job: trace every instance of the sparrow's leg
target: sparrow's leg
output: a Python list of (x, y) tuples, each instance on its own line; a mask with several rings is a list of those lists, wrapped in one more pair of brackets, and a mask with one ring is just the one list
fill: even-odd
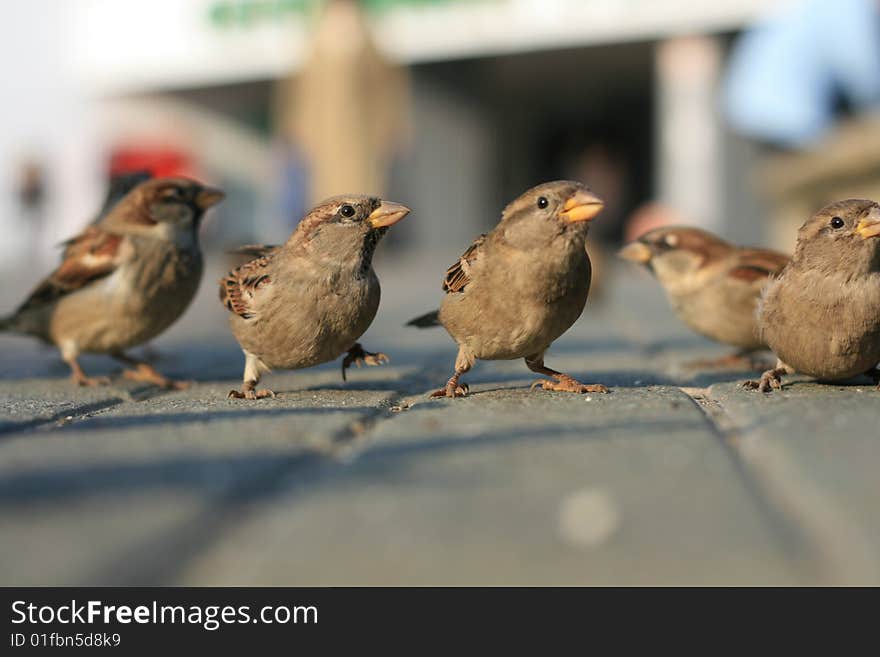
[(775, 390), (782, 390), (782, 375), (794, 374), (794, 369), (784, 363), (780, 360), (777, 360), (776, 366), (764, 372), (759, 381), (749, 380), (742, 383), (741, 387), (748, 389), (756, 389), (766, 393)]
[(359, 368), (363, 365), (376, 366), (389, 362), (390, 358), (385, 354), (381, 352), (376, 353), (365, 351), (359, 343), (355, 343), (348, 351), (342, 362), (342, 378), (346, 382), (346, 370), (353, 364)]
[(259, 358), (251, 353), (244, 351), (246, 358), (243, 380), (242, 391), (232, 390), (228, 393), (227, 398), (254, 400), (265, 398), (273, 398), (277, 395), (271, 390), (267, 389), (257, 390), (256, 387), (261, 377), (261, 370)]
[(549, 376), (557, 380), (551, 381), (544, 379), (538, 379), (532, 383), (531, 389), (540, 386), (545, 390), (580, 393), (609, 393), (608, 388), (601, 384), (583, 384), (570, 376), (556, 371), (545, 366), (543, 359), (544, 354), (543, 352), (525, 357), (525, 362), (531, 371)]
[(465, 373), (471, 369), (476, 359), (470, 351), (460, 346), (455, 365), (455, 373), (448, 381), (445, 387), (430, 394), (431, 398), (442, 397), (446, 397), (453, 398), (466, 396), (469, 390), (468, 384), (458, 384), (459, 378)]
[(65, 362), (71, 367), (71, 379), (76, 385), (90, 387), (108, 385), (110, 381), (109, 377), (102, 376), (98, 377), (87, 377), (75, 357), (71, 358), (65, 358)]
[(129, 380), (152, 383), (160, 387), (168, 389), (181, 390), (186, 389), (191, 386), (191, 382), (185, 381), (177, 381), (166, 377), (157, 371), (152, 365), (147, 362), (133, 358), (121, 352), (110, 354), (115, 359), (131, 367), (132, 369), (123, 370), (123, 377)]
[(685, 363), (684, 366), (693, 369), (741, 369), (750, 369), (758, 371), (762, 371), (767, 369), (772, 366), (767, 360), (763, 359), (754, 352), (746, 350), (739, 350), (735, 352), (715, 359), (699, 359)]
[(71, 370), (71, 378), (72, 382), (79, 386), (91, 387), (107, 385), (110, 383), (109, 377), (88, 377), (81, 368), (78, 362), (79, 351), (75, 345), (71, 343), (62, 343), (60, 347), (62, 358), (67, 363)]

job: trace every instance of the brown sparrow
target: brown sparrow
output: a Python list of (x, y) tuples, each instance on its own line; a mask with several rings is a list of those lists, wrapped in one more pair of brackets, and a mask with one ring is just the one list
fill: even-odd
[(0, 321), (0, 329), (32, 335), (57, 346), (72, 371), (72, 380), (79, 385), (108, 384), (106, 377), (87, 377), (76, 360), (81, 353), (107, 354), (135, 368), (124, 372), (126, 378), (177, 388), (187, 385), (166, 378), (148, 364), (125, 355), (124, 351), (158, 336), (183, 314), (195, 295), (202, 273), (202, 257), (198, 237), (199, 223), (205, 211), (224, 198), (224, 193), (187, 179), (161, 178), (141, 183), (108, 211), (98, 222), (65, 243), (61, 265), (37, 287), (13, 315)]
[(328, 199), (309, 211), (287, 242), (280, 246), (247, 246), (238, 252), (255, 257), (231, 272), (220, 281), (220, 300), (230, 312), (230, 326), (245, 355), (243, 389), (230, 391), (229, 397), (252, 399), (275, 396), (271, 390), (256, 390), (261, 374), (274, 368), (299, 369), (330, 361), (347, 352), (342, 365), (343, 380), (350, 364), (378, 365), (388, 360), (384, 354), (366, 352), (357, 341), (374, 320), (380, 300), (380, 285), (372, 266), (374, 248), (390, 227), (411, 212), (404, 206), (372, 197), (351, 195)]
[(552, 377), (554, 381), (540, 379), (533, 384), (547, 390), (581, 393), (608, 391), (600, 384), (585, 385), (544, 365), (544, 352), (581, 316), (590, 289), (591, 265), (585, 247), (589, 222), (602, 210), (603, 202), (579, 182), (557, 181), (540, 185), (526, 192), (506, 207), (497, 226), (477, 239), (447, 271), (442, 287), (446, 294), (440, 309), (413, 320), (408, 324), (420, 327), (442, 324), (459, 346), (454, 373), (443, 389), (433, 392), (432, 396), (458, 397), (467, 394), (467, 386), (459, 383), (459, 378), (472, 367), (476, 359), (503, 360), (524, 358), (529, 370)]
[(771, 250), (737, 247), (704, 230), (691, 227), (661, 227), (650, 231), (621, 249), (618, 255), (627, 260), (643, 265), (652, 272), (662, 286), (675, 313), (687, 326), (697, 333), (720, 343), (736, 347), (739, 352), (720, 359), (693, 363), (700, 366), (735, 365), (751, 361), (750, 354), (768, 348), (757, 332), (756, 307), (762, 289), (772, 277), (779, 273), (789, 260), (787, 256)]
[(823, 381), (839, 381), (866, 374), (877, 382), (880, 376), (875, 368), (880, 360), (880, 205), (870, 200), (850, 199), (833, 203), (820, 210), (801, 227), (795, 252), (791, 262), (766, 288), (759, 308), (758, 321), (762, 336), (779, 359), (776, 367), (764, 372), (759, 381), (748, 381), (743, 385), (766, 392), (781, 388), (781, 375), (799, 372)]

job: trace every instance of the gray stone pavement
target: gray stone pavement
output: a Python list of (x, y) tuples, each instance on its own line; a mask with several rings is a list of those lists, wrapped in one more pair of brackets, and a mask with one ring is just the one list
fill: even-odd
[[(438, 584), (880, 584), (880, 430), (880, 394), (866, 381), (846, 386), (823, 386), (798, 378), (780, 394), (765, 396), (736, 388), (747, 372), (689, 370), (683, 362), (724, 352), (680, 327), (652, 280), (624, 268), (612, 270), (600, 300), (592, 301), (580, 322), (549, 352), (548, 365), (612, 387), (612, 394), (575, 396), (527, 389), (532, 377), (521, 361), (480, 363), (467, 378), (473, 394), (464, 400), (430, 400), (425, 395), (449, 376), (456, 349), (443, 331), (403, 329), (403, 321), (439, 303), (438, 279), (455, 254), (376, 263), (384, 287), (381, 313), (363, 341), (367, 348), (390, 353), (392, 365), (351, 371), (347, 385), (341, 381), (338, 363), (305, 371), (272, 373), (266, 380), (279, 397), (250, 404), (224, 397), (239, 380), (243, 359), (227, 330), (212, 276), (207, 276), (197, 301), (180, 323), (154, 344), (162, 371), (197, 381), (186, 392), (164, 392), (147, 385), (118, 381), (103, 389), (74, 389), (55, 353), (25, 338), (0, 336), (0, 585), (98, 584), (281, 585)], [(83, 360), (90, 373), (113, 373), (117, 366), (100, 356)], [(4, 291), (3, 310), (13, 307), (15, 285)]]

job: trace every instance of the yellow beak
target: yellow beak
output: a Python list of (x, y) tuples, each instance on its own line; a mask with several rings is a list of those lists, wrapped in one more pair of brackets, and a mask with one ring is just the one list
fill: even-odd
[(585, 190), (579, 190), (566, 201), (559, 215), (562, 219), (569, 223), (574, 223), (588, 221), (594, 218), (604, 208), (604, 202), (592, 193)]
[(390, 226), (396, 223), (405, 217), (411, 210), (407, 207), (400, 204), (388, 201), (383, 201), (380, 206), (369, 215), (368, 220), (373, 228), (381, 228)]
[(205, 210), (222, 201), (225, 197), (225, 193), (219, 189), (207, 187), (203, 187), (197, 194), (196, 199), (196, 204), (200, 209)]
[(617, 255), (626, 260), (640, 264), (646, 264), (652, 259), (652, 252), (650, 248), (642, 242), (634, 241), (620, 249)]
[(866, 239), (880, 236), (880, 209), (874, 207), (867, 216), (860, 221), (856, 228), (856, 230), (863, 239)]

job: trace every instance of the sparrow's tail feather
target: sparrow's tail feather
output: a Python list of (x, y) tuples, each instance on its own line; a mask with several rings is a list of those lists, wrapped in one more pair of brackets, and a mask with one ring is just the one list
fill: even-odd
[(419, 328), (429, 328), (441, 325), (439, 319), (439, 310), (435, 310), (415, 318), (406, 323), (406, 326), (413, 326)]
[(10, 331), (14, 329), (15, 320), (15, 316), (13, 314), (12, 316), (0, 317), (0, 332)]

